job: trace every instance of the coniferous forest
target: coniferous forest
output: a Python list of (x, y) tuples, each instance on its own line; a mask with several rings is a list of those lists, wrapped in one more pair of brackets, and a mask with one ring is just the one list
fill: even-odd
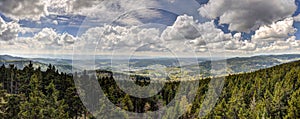
[[(93, 116), (90, 114), (81, 101), (77, 91), (81, 91), (85, 93), (83, 89), (76, 89), (75, 85), (74, 78), (81, 78), (85, 80), (95, 80), (85, 71), (81, 77), (76, 74), (72, 75), (57, 71), (55, 66), (49, 65), (47, 71), (41, 71), (40, 68), (34, 69), (31, 63), (22, 69), (19, 69), (12, 64), (8, 66), (2, 65), (0, 68), (0, 118), (7, 119), (39, 119), (43, 118), (47, 119), (86, 118), (108, 118), (115, 116), (125, 118), (135, 118), (122, 112), (118, 115), (112, 115), (108, 112), (104, 113), (100, 109), (97, 114)], [(224, 119), (255, 118), (280, 118), (293, 119), (300, 118), (300, 61), (296, 61), (257, 71), (248, 73), (230, 75), (225, 77), (224, 88), (221, 90), (219, 98), (215, 106), (202, 118), (220, 118)], [(138, 98), (128, 95), (119, 88), (112, 76), (113, 72), (99, 70), (97, 73), (97, 80), (106, 96), (113, 104), (121, 109), (131, 112), (144, 113), (150, 111), (156, 111), (161, 107), (167, 105), (175, 96), (178, 91), (179, 85), (184, 85), (184, 82), (176, 81), (170, 81), (165, 84), (161, 91), (154, 96), (149, 98)], [(189, 95), (181, 97), (178, 101), (176, 101), (174, 106), (168, 109), (168, 112), (176, 112), (181, 110), (180, 106), (184, 105), (188, 107), (180, 118), (184, 119), (193, 118), (199, 118), (201, 106), (205, 105), (203, 101), (207, 92), (209, 82), (213, 79), (207, 78), (205, 79), (199, 79), (199, 85), (197, 88), (196, 95), (192, 103), (188, 103)], [(136, 76), (135, 81), (136, 85), (144, 86), (149, 84), (149, 78)], [(174, 113), (165, 113), (159, 117), (151, 117), (154, 118), (174, 118)], [(90, 84), (82, 82), (82, 87), (93, 88)], [(194, 93), (187, 89), (184, 93), (190, 94)], [(101, 96), (94, 104), (100, 104)], [(106, 105), (99, 105), (104, 109)], [(126, 79), (122, 82), (126, 84)]]

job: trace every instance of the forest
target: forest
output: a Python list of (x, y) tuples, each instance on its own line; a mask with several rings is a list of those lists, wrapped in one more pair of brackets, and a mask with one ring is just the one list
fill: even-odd
[[(88, 70), (81, 73), (69, 74), (58, 72), (54, 65), (49, 64), (48, 69), (42, 72), (40, 68), (33, 68), (32, 63), (20, 70), (12, 64), (7, 66), (3, 65), (0, 68), (0, 118), (7, 119), (50, 119), (54, 118), (58, 119), (75, 118), (111, 118), (115, 117), (124, 118), (135, 118), (126, 112), (146, 113), (156, 111), (175, 100), (174, 105), (163, 111), (161, 115), (148, 117), (155, 118), (179, 118), (183, 119), (198, 118), (219, 118), (223, 119), (256, 118), (280, 118), (293, 119), (300, 118), (300, 61), (296, 61), (253, 72), (239, 74), (232, 74), (225, 77), (224, 86), (216, 103), (211, 110), (202, 110), (203, 108), (211, 103), (203, 101), (209, 88), (209, 84), (214, 78), (197, 79), (198, 83), (196, 91), (189, 90), (193, 88), (195, 80), (187, 81), (167, 81), (160, 92), (150, 98), (138, 98), (127, 94), (119, 88), (113, 76), (113, 72), (100, 70), (96, 71), (97, 76), (89, 75)], [(108, 105), (102, 105), (106, 104), (103, 96), (93, 96), (99, 99), (88, 100), (89, 93), (97, 94), (99, 88), (95, 87), (96, 84), (89, 83), (89, 80), (97, 81), (107, 98), (117, 107), (122, 110), (117, 114), (105, 109), (110, 109)], [(135, 84), (142, 86), (148, 86), (151, 79), (145, 77), (137, 76), (133, 79)], [(130, 80), (123, 80), (119, 81), (126, 86), (130, 87)], [(184, 85), (186, 89), (180, 91), (180, 85)], [(183, 96), (177, 99), (175, 99), (178, 93)], [(95, 107), (89, 110), (84, 107)], [(176, 115), (180, 112), (186, 112), (181, 115)], [(75, 84), (81, 84), (77, 89)], [(92, 92), (88, 92), (87, 89), (92, 89)], [(93, 104), (88, 104), (85, 102), (93, 102)], [(206, 112), (206, 114), (201, 116), (202, 112)], [(88, 111), (93, 110), (93, 115)], [(81, 100), (80, 96), (84, 97)]]

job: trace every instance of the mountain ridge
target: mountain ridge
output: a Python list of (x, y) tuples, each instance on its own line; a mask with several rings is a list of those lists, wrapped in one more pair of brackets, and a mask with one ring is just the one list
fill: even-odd
[[(293, 61), (300, 60), (300, 54), (283, 54), (281, 55), (264, 55), (245, 57), (236, 57), (220, 60), (210, 60), (203, 58), (198, 60), (198, 64), (189, 64), (192, 60), (188, 58), (183, 58), (182, 62), (179, 63), (178, 59), (174, 58), (156, 58), (134, 59), (130, 59), (129, 62), (121, 59), (116, 60), (115, 67), (130, 66), (131, 67), (136, 68), (136, 70), (145, 70), (147, 67), (152, 66), (157, 64), (173, 68), (179, 67), (184, 68), (191, 71), (200, 70), (204, 71), (201, 73), (205, 74), (210, 75), (212, 62), (215, 63), (224, 63), (225, 61), (226, 65), (227, 74), (232, 74), (246, 72), (250, 72), (266, 68)], [(80, 68), (72, 66), (73, 61), (69, 59), (49, 58), (25, 58), (17, 56), (5, 55), (0, 55), (0, 64), (4, 64), (6, 65), (11, 64), (15, 64), (19, 68), (23, 68), (24, 66), (29, 64), (29, 61), (32, 61), (35, 67), (40, 67), (45, 70), (47, 68), (48, 64), (52, 64), (56, 66), (59, 72), (63, 72), (72, 73), (74, 68), (80, 72)], [(95, 59), (96, 69), (108, 69), (113, 68), (110, 59)], [(178, 66), (178, 65), (186, 64), (182, 66)], [(124, 65), (121, 66), (122, 62)], [(127, 64), (130, 63), (130, 65)], [(90, 69), (85, 69), (88, 70)]]

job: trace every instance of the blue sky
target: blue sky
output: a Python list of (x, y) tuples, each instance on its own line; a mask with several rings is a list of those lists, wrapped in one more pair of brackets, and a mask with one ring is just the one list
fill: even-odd
[[(86, 20), (86, 16), (82, 15), (58, 15), (50, 14), (50, 15), (42, 17), (41, 18), (41, 19), (37, 21), (27, 20), (21, 20), (18, 22), (22, 27), (35, 28), (41, 29), (46, 27), (55, 29), (58, 33), (63, 33), (65, 32), (73, 35), (76, 36), (79, 29), (79, 28), (83, 21)], [(178, 15), (171, 12), (166, 11), (162, 9), (157, 9), (162, 15), (162, 17), (158, 18), (141, 19), (145, 23), (156, 23), (168, 25), (170, 26), (171, 25), (175, 22), (176, 18)], [(0, 16), (7, 22), (12, 21), (12, 19), (7, 17), (0, 12)], [(207, 0), (195, 0), (197, 1), (199, 5), (205, 4), (209, 1)], [(23, 36), (31, 36), (35, 34), (33, 33), (29, 33), (24, 35), (22, 34), (19, 35)], [(53, 21), (57, 21), (59, 23), (57, 24), (53, 23)], [(103, 25), (100, 23), (95, 23), (98, 24), (99, 26)]]
[[(59, 33), (65, 33), (65, 32), (73, 35), (76, 36), (80, 26), (84, 20), (85, 20), (86, 16), (80, 15), (48, 15), (50, 16), (43, 17), (39, 20), (41, 21), (24, 20), (20, 20), (19, 23), (22, 27), (36, 28), (41, 29), (45, 27), (53, 28), (54, 29)], [(161, 15), (162, 13), (163, 17), (158, 19), (156, 18), (147, 19), (143, 19), (144, 21), (142, 22), (147, 23), (158, 23), (162, 24), (171, 25), (175, 22), (176, 18), (178, 15), (171, 13), (170, 12), (161, 10)], [(215, 19), (215, 25), (220, 29), (226, 33), (230, 33), (234, 34), (238, 32), (235, 31), (231, 31), (228, 29), (229, 25), (227, 24), (219, 24), (219, 18)], [(243, 39), (251, 39), (251, 37), (255, 32), (256, 31), (252, 31), (249, 33), (244, 32), (242, 33)], [(197, 0), (197, 2), (201, 5), (207, 4), (208, 0)], [(35, 33), (19, 34), (22, 36), (29, 37), (34, 35), (34, 34), (39, 31), (33, 32)], [(4, 16), (6, 15), (1, 14), (0, 16), (6, 21), (11, 21), (11, 19), (6, 17)], [(300, 22), (295, 22), (294, 25), (295, 28), (300, 29)], [(300, 7), (298, 7), (296, 12), (292, 16), (297, 16), (300, 12)], [(297, 37), (297, 39), (300, 39), (300, 30), (298, 30), (295, 34)], [(300, 2), (300, 1), (295, 1), (297, 6), (299, 6)], [(53, 22), (54, 20), (58, 21), (58, 24), (54, 24)], [(101, 25), (99, 22), (98, 25), (99, 23), (101, 27)]]
[[(298, 6), (297, 11), (292, 15), (295, 16), (299, 15), (300, 11), (300, 6), (299, 8), (300, 2), (299, 0), (296, 0), (296, 5)], [(300, 22), (295, 22), (294, 25), (295, 28), (300, 29)], [(297, 39), (300, 39), (300, 31), (299, 29), (295, 35), (297, 36)]]
[[(271, 3), (266, 2), (263, 0), (258, 0), (259, 4), (252, 2), (248, 2), (232, 0), (225, 2), (222, 0), (189, 0), (185, 1), (177, 0), (149, 0), (133, 1), (127, 0), (123, 1), (117, 0), (112, 2), (108, 1), (100, 2), (96, 0), (94, 2), (74, 1), (70, 3), (65, 0), (27, 1), (20, 1), (20, 3), (12, 3), (8, 0), (4, 0), (0, 6), (0, 18), (3, 19), (3, 27), (4, 31), (0, 31), (7, 35), (0, 36), (0, 43), (8, 46), (1, 49), (4, 51), (18, 53), (24, 53), (11, 47), (22, 47), (32, 54), (32, 50), (40, 49), (41, 53), (45, 52), (57, 54), (62, 53), (72, 53), (72, 48), (79, 46), (88, 49), (95, 44), (90, 43), (101, 43), (100, 53), (108, 51), (108, 54), (113, 49), (122, 49), (121, 51), (136, 47), (133, 44), (143, 43), (140, 45), (145, 45), (150, 43), (154, 45), (142, 46), (145, 51), (154, 53), (168, 51), (162, 47), (173, 48), (176, 52), (185, 53), (188, 49), (175, 47), (178, 44), (185, 44), (193, 46), (190, 50), (199, 53), (207, 52), (212, 49), (217, 49), (218, 53), (225, 52), (238, 55), (241, 54), (249, 55), (266, 53), (271, 54), (280, 52), (287, 53), (290, 51), (296, 52), (299, 42), (294, 40), (300, 39), (300, 22), (297, 18), (300, 12), (300, 0), (276, 0)], [(147, 36), (139, 37), (145, 34), (140, 31), (145, 31), (150, 34), (149, 37), (157, 39), (153, 41), (147, 39)], [(21, 9), (10, 8), (14, 4), (18, 4)], [(138, 36), (139, 40), (131, 40), (126, 38), (133, 38)], [(36, 11), (30, 12), (34, 7)], [(34, 4), (39, 1), (42, 4)], [(111, 38), (116, 36), (120, 39)], [(124, 48), (114, 48), (124, 46)]]

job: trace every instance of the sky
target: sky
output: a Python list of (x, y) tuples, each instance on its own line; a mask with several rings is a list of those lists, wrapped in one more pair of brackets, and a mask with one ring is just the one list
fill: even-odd
[(266, 54), (291, 54), (300, 52), (300, 15), (299, 0), (272, 0), (272, 2), (264, 0), (152, 0), (43, 0), (0, 0), (0, 54), (29, 55), (41, 56), (52, 55), (125, 55), (158, 56), (184, 56), (188, 57), (193, 56), (204, 57), (211, 56), (220, 57), (224, 55), (229, 56), (248, 56)]

